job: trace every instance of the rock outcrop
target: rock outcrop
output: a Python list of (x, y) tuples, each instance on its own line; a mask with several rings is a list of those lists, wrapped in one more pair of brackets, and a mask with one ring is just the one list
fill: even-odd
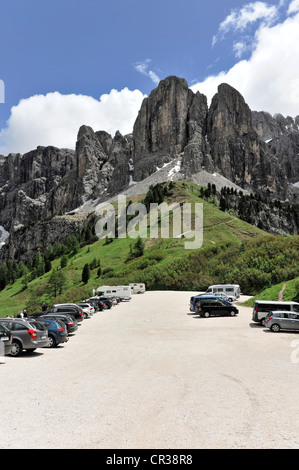
[[(40, 147), (23, 155), (11, 154), (7, 157), (0, 156), (0, 228), (16, 234), (21, 229), (27, 228), (29, 233), (33, 224), (51, 220), (54, 216), (60, 216), (94, 200), (103, 200), (119, 193), (146, 178), (153, 177), (158, 170), (165, 169), (169, 179), (184, 179), (196, 182), (200, 173), (204, 171), (211, 175), (217, 173), (238, 187), (272, 198), (294, 201), (299, 188), (293, 184), (299, 182), (299, 117), (294, 119), (277, 115), (273, 117), (267, 113), (252, 112), (239, 92), (227, 84), (221, 84), (209, 107), (206, 96), (198, 92), (194, 94), (184, 79), (170, 76), (160, 83), (143, 102), (135, 123), (132, 134), (124, 136), (117, 132), (114, 137), (104, 131), (96, 131), (84, 125), (79, 129), (75, 151), (50, 147)], [(15, 257), (18, 252), (16, 242), (25, 243), (29, 239), (25, 237), (11, 243), (11, 249), (1, 251)]]
[(265, 141), (270, 152), (276, 156), (280, 163), (284, 171), (289, 182), (296, 183), (299, 181), (299, 115), (294, 118), (289, 116), (285, 117), (280, 114), (277, 114), (272, 117), (270, 113), (252, 111), (253, 125), (261, 139)]
[(74, 192), (75, 182), (74, 178), (75, 160), (75, 152), (71, 150), (59, 149), (52, 147), (38, 147), (37, 149), (26, 154), (11, 154), (0, 161), (0, 224), (9, 232), (14, 226), (27, 225), (31, 222), (50, 218), (58, 214), (62, 214), (71, 208), (72, 202), (69, 196)]
[(134, 181), (140, 181), (147, 177), (165, 164), (183, 154), (182, 169), (189, 175), (200, 170), (205, 164), (211, 171), (213, 167), (211, 159), (206, 159), (207, 152), (205, 139), (206, 129), (206, 122), (208, 113), (207, 98), (199, 92), (195, 94), (189, 89), (186, 80), (171, 76), (160, 82), (157, 88), (152, 91), (149, 97), (144, 99), (133, 129), (134, 151)]
[(268, 196), (275, 195), (284, 199), (288, 196), (288, 182), (276, 156), (271, 153), (266, 145), (259, 137), (253, 126), (251, 111), (239, 92), (227, 84), (223, 84), (218, 87), (218, 93), (213, 97), (208, 117), (208, 128), (207, 133), (214, 164), (220, 173), (233, 182), (245, 189), (250, 189)]

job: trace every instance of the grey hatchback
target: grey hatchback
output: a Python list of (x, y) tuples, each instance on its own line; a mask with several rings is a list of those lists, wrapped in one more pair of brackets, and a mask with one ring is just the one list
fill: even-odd
[(15, 318), (14, 319), (6, 318), (5, 319), (1, 318), (0, 323), (5, 325), (12, 333), (12, 341), (10, 355), (15, 357), (20, 355), (23, 350), (29, 351), (33, 351), (37, 348), (42, 348), (48, 345), (48, 333), (47, 329), (36, 320)]
[(274, 332), (278, 332), (282, 329), (287, 330), (299, 330), (299, 313), (290, 312), (286, 311), (273, 311), (268, 314), (265, 319), (265, 326), (270, 329)]

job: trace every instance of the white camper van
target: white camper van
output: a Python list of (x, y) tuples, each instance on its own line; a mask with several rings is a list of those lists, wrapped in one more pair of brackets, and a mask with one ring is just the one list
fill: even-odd
[(131, 298), (131, 290), (130, 286), (100, 286), (97, 290), (98, 293), (104, 296), (108, 296), (114, 297), (112, 296), (118, 297), (122, 300), (130, 300)]
[(228, 296), (229, 300), (231, 299), (231, 301), (235, 300), (239, 298), (241, 293), (240, 286), (238, 285), (232, 285), (229, 284), (225, 285), (215, 285), (209, 286), (208, 290), (207, 288), (206, 294), (213, 295), (224, 293)]
[(145, 284), (143, 283), (132, 283), (128, 285), (131, 287), (131, 293), (133, 294), (137, 294), (144, 293), (146, 291)]

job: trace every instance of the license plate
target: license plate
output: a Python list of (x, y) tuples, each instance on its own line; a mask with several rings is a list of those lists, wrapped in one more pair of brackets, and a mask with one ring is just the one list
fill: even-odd
[(0, 341), (7, 341), (10, 339), (7, 337), (2, 336), (4, 337), (0, 337)]
[(46, 336), (42, 336), (41, 339), (46, 339)]

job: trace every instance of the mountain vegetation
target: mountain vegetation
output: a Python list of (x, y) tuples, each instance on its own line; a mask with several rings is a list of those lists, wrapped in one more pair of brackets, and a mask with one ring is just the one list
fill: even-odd
[[(40, 309), (43, 302), (50, 304), (54, 302), (78, 301), (90, 296), (99, 285), (117, 285), (144, 281), (148, 290), (184, 290), (201, 291), (215, 283), (239, 283), (244, 294), (255, 295), (267, 288), (286, 282), (290, 283), (299, 276), (299, 236), (286, 236), (270, 234), (238, 217), (235, 207), (230, 207), (231, 197), (246, 200), (249, 204), (255, 201), (254, 197), (245, 197), (227, 190), (220, 193), (212, 186), (204, 188), (194, 184), (181, 181), (162, 184), (156, 187), (151, 187), (147, 194), (140, 197), (139, 201), (147, 204), (164, 201), (170, 204), (174, 202), (180, 204), (186, 202), (203, 204), (204, 221), (203, 232), (203, 246), (199, 249), (185, 250), (185, 237), (164, 239), (138, 238), (134, 240), (130, 238), (111, 238), (108, 244), (106, 239), (97, 240), (92, 224), (80, 232), (66, 238), (64, 243), (52, 245), (45, 253), (39, 253), (26, 264), (17, 264), (10, 260), (0, 265), (0, 315), (15, 313), (23, 307), (32, 312)], [(294, 283), (291, 296), (296, 297), (298, 284)], [(221, 206), (221, 198), (225, 198), (229, 206), (225, 207)]]

